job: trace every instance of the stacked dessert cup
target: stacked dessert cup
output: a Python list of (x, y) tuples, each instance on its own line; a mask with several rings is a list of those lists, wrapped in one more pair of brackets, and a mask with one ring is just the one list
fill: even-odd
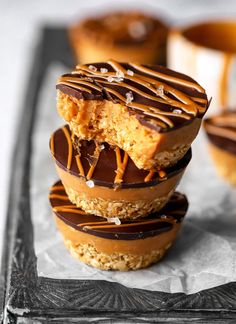
[(160, 260), (172, 244), (179, 230), (188, 207), (187, 197), (175, 190), (191, 158), (191, 144), (198, 132), (204, 115), (209, 105), (205, 91), (199, 84), (189, 77), (160, 66), (153, 66), (128, 63), (119, 63), (113, 60), (99, 63), (78, 65), (75, 70), (60, 77), (57, 84), (58, 98), (57, 108), (60, 115), (67, 123), (51, 135), (50, 148), (60, 180), (52, 186), (49, 197), (57, 225), (71, 254), (87, 264), (105, 270), (129, 270), (143, 268)]

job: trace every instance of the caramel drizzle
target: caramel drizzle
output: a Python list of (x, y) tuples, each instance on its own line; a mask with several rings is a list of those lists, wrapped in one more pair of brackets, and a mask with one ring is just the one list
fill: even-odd
[(54, 136), (54, 132), (51, 136), (50, 141), (50, 148), (53, 155), (54, 157), (55, 151), (55, 147)]
[(86, 212), (77, 208), (77, 207), (72, 205), (69, 205), (65, 206), (54, 206), (53, 209), (54, 212), (58, 212), (69, 213), (75, 214), (86, 215)]
[(112, 224), (109, 222), (94, 222), (78, 224), (78, 226), (85, 228), (91, 229), (93, 230), (107, 228), (105, 229), (110, 229), (118, 227), (121, 228), (127, 228), (140, 225), (144, 225), (155, 224), (163, 222), (163, 221), (166, 222), (173, 224), (177, 222), (176, 221), (173, 217), (167, 216), (164, 217), (166, 218), (158, 218), (149, 220), (145, 220), (135, 221), (127, 224), (123, 223), (119, 225), (113, 224)]
[(93, 156), (94, 160), (93, 164), (90, 164), (90, 167), (86, 176), (85, 176), (85, 172), (80, 158), (80, 153), (77, 155), (75, 157), (78, 169), (80, 173), (80, 175), (85, 177), (89, 180), (92, 176), (94, 172), (100, 156), (101, 149), (98, 143), (96, 143), (96, 147)]
[[(176, 224), (176, 220), (174, 217), (170, 216), (166, 216), (163, 218), (159, 218), (148, 220), (143, 219), (141, 220), (137, 220), (133, 222), (129, 223), (123, 223), (119, 225), (113, 224), (111, 222), (107, 221), (90, 222), (82, 223), (77, 224), (78, 227), (81, 227), (85, 229), (97, 230), (102, 229), (114, 229), (118, 227), (121, 228), (127, 228), (140, 225), (144, 225), (155, 224), (163, 222), (167, 222), (172, 224)], [(68, 205), (66, 209), (66, 206), (54, 206), (53, 209), (54, 212), (70, 213), (75, 214), (83, 215), (87, 215), (87, 213), (77, 207), (72, 205)]]
[(123, 178), (128, 162), (129, 157), (127, 153), (125, 151), (124, 154), (123, 160), (122, 162), (120, 149), (119, 147), (115, 147), (116, 159), (117, 165), (116, 176), (114, 182), (114, 183), (118, 184), (122, 182), (123, 182)]
[(80, 155), (76, 155), (75, 157), (78, 169), (81, 176), (85, 177), (85, 173), (84, 170), (80, 157)]
[[(129, 90), (139, 94), (139, 95), (146, 96), (146, 98), (151, 99), (149, 100), (157, 101), (161, 103), (166, 104), (167, 98), (167, 96), (163, 94), (162, 96), (160, 93), (160, 97), (164, 98), (163, 100), (158, 98), (157, 96), (150, 95), (130, 85), (127, 85), (123, 82), (112, 82), (115, 84), (120, 86), (125, 87)], [(151, 106), (144, 105), (134, 102), (133, 102), (129, 104), (131, 108), (135, 108), (140, 110), (143, 111), (147, 111), (151, 116), (151, 112), (153, 112), (153, 117), (155, 117), (157, 112), (158, 112), (163, 115), (175, 116), (176, 114), (172, 112), (162, 111), (160, 109), (151, 107)], [(183, 108), (183, 111), (185, 107), (178, 102), (173, 100), (174, 99), (169, 99), (171, 103), (173, 103), (176, 107)], [(120, 93), (114, 91), (115, 90), (111, 89), (104, 87), (107, 91), (113, 90), (116, 96), (125, 101), (125, 98), (119, 94)], [(191, 118), (188, 114), (182, 112), (181, 117), (188, 120)], [(152, 87), (149, 85), (148, 89), (156, 93), (156, 89)], [(109, 84), (109, 82), (101, 80), (100, 83), (107, 84)], [(129, 77), (126, 79), (130, 79)]]
[(159, 178), (162, 179), (166, 177), (167, 175), (165, 171), (160, 169), (161, 170), (157, 170), (151, 169), (147, 175), (144, 179), (144, 182), (148, 182), (151, 181), (156, 172), (158, 172)]
[[(74, 156), (79, 173), (83, 177), (89, 180), (91, 179), (95, 170), (100, 157), (101, 152), (101, 148), (99, 144), (95, 142), (96, 145), (94, 153), (92, 158), (95, 159), (91, 165), (86, 175), (81, 159), (80, 153)], [(121, 155), (121, 151), (119, 147), (115, 147), (114, 149), (116, 156), (117, 169), (115, 171), (116, 175), (114, 179), (114, 184), (119, 184), (123, 182), (123, 178), (129, 161), (129, 155), (124, 151), (124, 156), (122, 161)], [(67, 167), (70, 171), (72, 165), (73, 157), (73, 148), (70, 133), (65, 126), (61, 128), (67, 141), (68, 145), (68, 150)], [(157, 172), (160, 180), (166, 177), (167, 174), (164, 170), (158, 169), (157, 170), (151, 169), (144, 179), (145, 183), (151, 181)], [(52, 135), (50, 140), (51, 144), (50, 143), (51, 151), (55, 146), (54, 139), (54, 135)], [(58, 186), (58, 190), (61, 190), (65, 187), (61, 186)], [(53, 156), (55, 153), (53, 150)]]
[(66, 195), (54, 194), (50, 194), (49, 197), (51, 199), (56, 199), (65, 201), (69, 201), (69, 199)]
[[(57, 83), (71, 86), (70, 87), (79, 89), (84, 86), (86, 90), (84, 91), (91, 93), (91, 89), (101, 92), (104, 90), (112, 94), (127, 106), (135, 110), (140, 111), (147, 116), (155, 118), (157, 123), (163, 128), (174, 127), (174, 122), (168, 117), (179, 117), (188, 120), (199, 113), (204, 113), (206, 109), (199, 104), (207, 104), (207, 99), (191, 97), (170, 85), (152, 78), (155, 77), (165, 81), (191, 88), (203, 94), (205, 93), (204, 89), (199, 85), (193, 82), (152, 70), (139, 64), (129, 64), (132, 69), (132, 66), (135, 70), (134, 75), (130, 75), (126, 69), (120, 64), (112, 59), (107, 62), (115, 71), (102, 73), (101, 71), (95, 69), (91, 69), (86, 65), (78, 65), (71, 75), (74, 76), (62, 76)], [(167, 111), (142, 104), (138, 103), (133, 100), (127, 102), (127, 98), (124, 98), (120, 93), (109, 87), (111, 84), (123, 87), (128, 90), (147, 98), (161, 103), (170, 105), (174, 109), (171, 111)], [(154, 93), (152, 95), (147, 93), (134, 86), (127, 84), (124, 80), (130, 80)], [(112, 78), (111, 82), (107, 82), (110, 76)], [(174, 99), (169, 97), (168, 93), (172, 95)], [(84, 74), (87, 78), (79, 77)], [(92, 82), (87, 82), (89, 77)], [(158, 91), (161, 87), (164, 91)], [(144, 75), (137, 72), (139, 72), (146, 74)]]
[(144, 179), (144, 182), (148, 182), (151, 181), (155, 173), (155, 172), (152, 168)]
[(63, 128), (62, 126), (62, 131), (63, 131), (67, 141), (68, 145), (68, 152), (67, 169), (69, 169), (70, 170), (72, 162), (72, 156), (73, 150), (72, 143), (71, 139), (70, 134), (67, 128), (64, 126)]
[(64, 190), (64, 186), (62, 185), (56, 185), (53, 187), (53, 191), (60, 191)]
[[(162, 222), (167, 222), (173, 224), (174, 224), (178, 221), (173, 216), (169, 215), (163, 215), (164, 217), (160, 216), (158, 218), (146, 220), (148, 219), (139, 219), (129, 223), (122, 223), (119, 225), (113, 224), (107, 220), (107, 221), (90, 222), (82, 223), (77, 224), (77, 226), (86, 229), (96, 230), (97, 229), (114, 229), (118, 227), (121, 228), (128, 228), (133, 226), (155, 224)], [(56, 186), (52, 187), (51, 192), (49, 195), (50, 200), (51, 199), (58, 199), (64, 201), (64, 200), (69, 201), (70, 205), (61, 205), (53, 206), (53, 211), (59, 213), (68, 213), (82, 215), (86, 215), (88, 214), (84, 211), (80, 209), (75, 205), (71, 204), (66, 194), (54, 194), (54, 192), (56, 192), (60, 190), (64, 190), (64, 187), (59, 185), (60, 186)]]
[(199, 92), (202, 93), (206, 92), (205, 91), (201, 86), (195, 83), (190, 81), (177, 78), (170, 75), (164, 74), (160, 72), (154, 71), (148, 68), (138, 64), (129, 64), (132, 66), (136, 69), (138, 70), (146, 73), (164, 80), (167, 81), (188, 87), (193, 88)]

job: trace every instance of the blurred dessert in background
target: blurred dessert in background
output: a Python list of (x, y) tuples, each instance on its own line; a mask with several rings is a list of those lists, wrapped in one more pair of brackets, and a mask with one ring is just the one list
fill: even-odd
[(168, 66), (183, 73), (187, 73), (203, 86), (206, 90), (208, 94), (212, 99), (211, 108), (208, 113), (208, 116), (218, 114), (225, 110), (235, 110), (236, 94), (236, 80), (235, 76), (236, 66), (236, 20), (229, 20), (227, 21), (211, 21), (201, 22), (190, 26), (172, 30), (169, 34), (168, 41)]
[(164, 64), (166, 56), (166, 42), (168, 29), (162, 21), (154, 17), (138, 12), (117, 12), (110, 13), (100, 17), (88, 18), (74, 25), (69, 28), (69, 39), (77, 60), (77, 62), (83, 63), (104, 61), (112, 58), (122, 62), (130, 61), (142, 63), (153, 63)]
[(208, 119), (204, 120), (204, 127), (206, 131), (209, 141), (210, 152), (218, 172), (222, 176), (229, 182), (236, 187), (236, 112), (229, 111)]

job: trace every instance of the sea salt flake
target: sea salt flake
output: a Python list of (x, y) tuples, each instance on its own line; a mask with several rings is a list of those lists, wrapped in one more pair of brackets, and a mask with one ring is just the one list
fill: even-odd
[(90, 68), (88, 69), (94, 72), (98, 71), (97, 70), (97, 68), (95, 66), (91, 65), (90, 64), (88, 68)]
[(101, 144), (100, 147), (101, 150), (104, 150), (105, 149), (105, 145), (103, 144)]
[(107, 78), (108, 82), (113, 82), (114, 80), (115, 79), (111, 76), (110, 76)]
[(117, 78), (114, 78), (114, 81), (119, 82), (121, 82), (125, 79), (121, 77)]
[(165, 86), (161, 85), (157, 88), (157, 95), (162, 96), (164, 95), (164, 87)]
[(87, 182), (86, 180), (86, 184), (89, 188), (93, 188), (94, 186), (94, 182), (92, 180), (88, 180)]
[(108, 71), (108, 69), (104, 68), (100, 68), (100, 72), (103, 73), (107, 73)]
[(128, 69), (127, 71), (127, 75), (133, 76), (134, 74), (134, 72), (132, 70)]
[(167, 219), (167, 216), (166, 215), (162, 215), (161, 218), (163, 219)]
[(116, 73), (117, 78), (122, 78), (123, 80), (124, 76), (124, 73), (122, 71), (118, 70)]
[(121, 222), (119, 218), (118, 217), (115, 217), (111, 218), (107, 218), (107, 221), (110, 223), (115, 223), (117, 225), (121, 225)]
[(176, 114), (182, 114), (182, 110), (178, 109), (174, 109), (172, 112)]
[(126, 93), (126, 104), (127, 104), (131, 103), (134, 99), (133, 95), (134, 94), (130, 91)]

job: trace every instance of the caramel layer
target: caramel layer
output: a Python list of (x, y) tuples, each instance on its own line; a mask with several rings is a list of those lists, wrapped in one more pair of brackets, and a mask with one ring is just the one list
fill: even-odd
[(84, 233), (76, 230), (65, 223), (57, 217), (55, 217), (56, 224), (59, 230), (62, 234), (65, 240), (72, 241), (73, 244), (90, 244), (93, 246), (95, 246), (98, 252), (110, 254), (116, 253), (131, 254), (139, 255), (148, 254), (153, 251), (163, 248), (169, 245), (175, 238), (179, 230), (181, 223), (176, 223), (173, 228), (169, 231), (158, 235), (153, 237), (149, 237), (144, 239), (130, 240), (113, 240), (99, 237)]
[(136, 188), (129, 188), (115, 189), (103, 186), (94, 185), (92, 188), (87, 185), (85, 180), (70, 173), (66, 171), (56, 164), (56, 169), (59, 176), (64, 185), (82, 194), (84, 198), (91, 199), (99, 197), (99, 198), (113, 200), (120, 200), (125, 201), (134, 202), (138, 200), (145, 200), (149, 201), (154, 199), (168, 195), (168, 193), (175, 189), (179, 182), (183, 174), (184, 170), (170, 178), (153, 186)]

